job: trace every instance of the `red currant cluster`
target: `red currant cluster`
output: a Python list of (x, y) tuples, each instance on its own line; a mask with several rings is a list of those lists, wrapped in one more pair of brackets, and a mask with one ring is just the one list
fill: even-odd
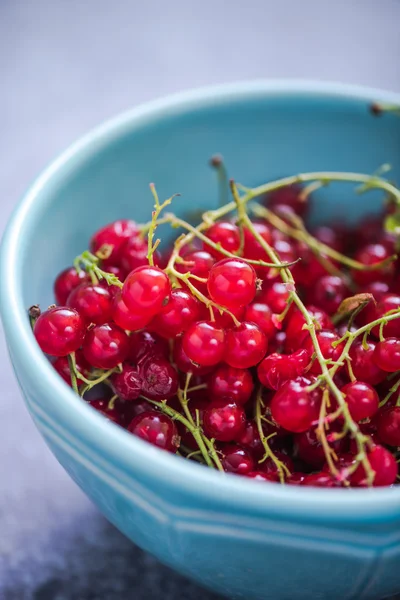
[[(395, 484), (398, 475), (397, 452), (400, 442), (400, 264), (395, 258), (397, 238), (382, 226), (394, 203), (389, 204), (384, 215), (363, 220), (353, 232), (332, 224), (309, 230), (306, 226), (311, 192), (331, 180), (350, 180), (347, 174), (310, 174), (273, 182), (239, 194), (238, 186), (230, 182), (234, 201), (204, 215), (197, 228), (170, 214), (160, 215), (170, 201), (160, 204), (153, 188), (156, 203), (151, 223), (141, 226), (129, 220), (119, 220), (94, 233), (88, 250), (56, 278), (54, 289), (57, 304), (41, 314), (36, 306), (30, 310), (35, 336), (42, 350), (52, 358), (54, 368), (80, 396), (108, 418), (151, 444), (214, 468), (259, 480), (311, 486), (334, 487)], [(153, 233), (161, 222), (186, 229), (168, 252), (161, 253)], [(380, 187), (399, 203), (400, 192), (386, 181), (375, 177), (373, 187)], [(351, 175), (368, 188), (369, 177)], [(294, 181), (314, 181), (309, 187), (299, 187)], [(259, 195), (262, 203), (248, 204)]]

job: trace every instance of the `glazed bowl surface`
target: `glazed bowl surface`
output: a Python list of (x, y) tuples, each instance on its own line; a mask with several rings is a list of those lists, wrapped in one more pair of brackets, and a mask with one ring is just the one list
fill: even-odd
[[(161, 199), (180, 192), (173, 209), (180, 215), (217, 206), (216, 176), (207, 163), (214, 153), (223, 154), (231, 176), (249, 187), (284, 175), (312, 171), (335, 170), (372, 173), (385, 162), (392, 165), (391, 179), (400, 180), (400, 119), (387, 115), (375, 119), (367, 108), (373, 100), (400, 104), (400, 98), (386, 92), (339, 85), (286, 81), (244, 83), (189, 92), (142, 106), (105, 123), (69, 148), (41, 174), (18, 205), (4, 235), (1, 250), (1, 314), (12, 363), (31, 416), (56, 458), (108, 519), (137, 544), (174, 569), (227, 596), (246, 600), (377, 599), (400, 592), (400, 489), (328, 490), (265, 484), (219, 473), (155, 449), (108, 421), (76, 397), (46, 361), (32, 335), (25, 308), (38, 301), (43, 307), (52, 303), (52, 280), (85, 246), (94, 229), (117, 218), (132, 218), (140, 222), (147, 221), (153, 204), (148, 183), (154, 181)], [(382, 197), (377, 191), (356, 197), (353, 185), (332, 185), (318, 193), (313, 218), (318, 221), (355, 220), (379, 207)]]

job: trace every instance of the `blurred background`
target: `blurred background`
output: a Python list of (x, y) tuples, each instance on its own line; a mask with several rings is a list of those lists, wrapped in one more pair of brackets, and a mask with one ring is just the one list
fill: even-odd
[[(356, 83), (400, 92), (400, 0), (228, 0), (113, 0), (0, 0), (0, 232), (20, 195), (46, 163), (87, 130), (116, 113), (156, 97), (193, 87), (244, 79), (293, 77)], [(182, 579), (136, 548), (109, 525), (62, 470), (32, 425), (13, 377), (3, 340), (0, 336), (0, 379), (2, 391), (0, 406), (0, 598), (6, 600), (147, 600), (212, 600), (217, 598)]]

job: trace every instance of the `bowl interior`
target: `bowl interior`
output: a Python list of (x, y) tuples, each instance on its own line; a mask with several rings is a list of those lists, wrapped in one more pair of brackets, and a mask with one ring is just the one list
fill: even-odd
[[(223, 94), (144, 113), (137, 119), (122, 118), (111, 127), (100, 129), (80, 152), (71, 151), (71, 155), (39, 191), (38, 197), (27, 212), (21, 233), (16, 274), (21, 288), (21, 307), (37, 302), (44, 306), (52, 302), (52, 282), (56, 273), (69, 264), (74, 257), (87, 247), (89, 237), (96, 228), (116, 218), (132, 218), (140, 222), (148, 221), (153, 201), (147, 184), (154, 181), (161, 199), (178, 192), (182, 196), (174, 200), (173, 210), (180, 215), (196, 210), (214, 207), (217, 201), (216, 175), (207, 163), (212, 154), (220, 153), (224, 156), (230, 176), (248, 186), (257, 185), (273, 178), (308, 171), (339, 170), (372, 173), (385, 162), (394, 166), (390, 176), (395, 180), (400, 177), (400, 120), (389, 115), (378, 118), (372, 116), (368, 109), (369, 98), (353, 93), (338, 95), (333, 93), (278, 90), (274, 92)], [(321, 221), (353, 220), (378, 208), (382, 198), (381, 192), (371, 192), (357, 197), (353, 185), (336, 184), (316, 193), (314, 219)]]

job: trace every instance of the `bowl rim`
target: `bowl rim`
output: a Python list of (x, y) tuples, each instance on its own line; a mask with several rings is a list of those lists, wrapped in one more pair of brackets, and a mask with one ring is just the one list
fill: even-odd
[(370, 490), (331, 490), (253, 482), (244, 478), (221, 474), (154, 448), (105, 419), (80, 400), (51, 367), (36, 343), (30, 329), (23, 304), (21, 278), (21, 262), (18, 258), (25, 224), (41, 205), (46, 195), (42, 192), (59, 180), (69, 169), (77, 167), (89, 157), (127, 131), (160, 118), (226, 104), (231, 101), (299, 95), (310, 98), (376, 101), (400, 104), (400, 94), (372, 88), (336, 83), (301, 80), (256, 80), (200, 88), (175, 94), (137, 106), (104, 122), (73, 143), (43, 170), (16, 206), (3, 235), (0, 259), (2, 282), (0, 289), (0, 310), (8, 345), (13, 355), (31, 358), (24, 361), (24, 370), (27, 376), (50, 402), (58, 421), (113, 463), (121, 465), (129, 472), (144, 471), (153, 478), (209, 500), (221, 499), (248, 512), (254, 509), (270, 515), (273, 505), (293, 516), (306, 515), (310, 520), (325, 517), (357, 521), (372, 518), (393, 519), (400, 517), (400, 489), (377, 488)]

